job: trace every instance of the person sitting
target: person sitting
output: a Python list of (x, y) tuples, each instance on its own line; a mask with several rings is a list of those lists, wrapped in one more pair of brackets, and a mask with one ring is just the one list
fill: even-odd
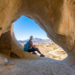
[(24, 51), (31, 52), (34, 54), (36, 54), (35, 51), (37, 51), (40, 55), (41, 57), (45, 57), (44, 56), (35, 45), (33, 45), (32, 39), (33, 41), (33, 36), (30, 36), (29, 42), (28, 40), (27, 42), (24, 46)]

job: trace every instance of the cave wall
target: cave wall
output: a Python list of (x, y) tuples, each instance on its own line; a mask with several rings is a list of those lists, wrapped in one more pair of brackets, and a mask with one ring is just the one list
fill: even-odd
[[(0, 53), (1, 53), (5, 54), (9, 56), (10, 55), (11, 45), (11, 36), (9, 34), (10, 32), (9, 31), (3, 34), (2, 35), (0, 39)], [(9, 36), (9, 37), (8, 38), (8, 36)]]
[[(31, 18), (35, 20), (37, 24), (38, 24), (46, 31), (48, 36), (56, 43), (59, 45), (68, 53), (69, 57), (67, 61), (70, 62), (75, 62), (75, 45), (74, 47), (75, 43), (75, 21), (74, 23), (75, 19), (75, 0), (42, 0), (44, 1), (40, 0), (39, 1), (37, 0), (10, 0), (12, 1), (8, 0), (0, 0), (0, 36), (1, 34), (0, 40), (1, 44), (0, 42), (0, 48), (1, 46), (0, 51), (2, 48), (2, 44), (1, 40), (4, 35), (3, 34), (3, 33), (7, 34), (4, 32), (8, 32), (11, 28), (11, 24), (15, 21), (22, 15), (24, 15)], [(10, 42), (12, 41), (8, 42), (8, 44), (12, 43)], [(10, 46), (11, 48), (12, 50), (12, 46)], [(6, 49), (8, 47), (7, 45)], [(9, 35), (8, 38), (10, 37)], [(6, 39), (2, 40), (3, 41)]]
[(34, 60), (37, 59), (41, 59), (41, 58), (35, 55), (31, 54), (27, 52), (25, 52), (23, 51), (23, 47), (19, 44), (14, 35), (13, 29), (13, 25), (11, 25), (11, 27), (9, 31), (2, 34), (1, 38), (0, 39), (0, 53), (5, 55), (8, 59), (16, 59), (14, 58), (23, 59), (31, 59), (29, 60), (34, 59)]

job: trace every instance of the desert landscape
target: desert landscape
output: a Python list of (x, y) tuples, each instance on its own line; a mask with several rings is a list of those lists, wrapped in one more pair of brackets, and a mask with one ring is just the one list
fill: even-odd
[[(49, 39), (43, 39), (35, 38), (33, 41), (34, 45), (38, 48), (39, 48), (39, 49), (41, 52), (42, 53), (46, 56), (44, 57), (46, 57), (57, 60), (63, 60), (67, 57), (67, 53), (60, 47), (52, 41)], [(27, 40), (23, 41), (19, 41), (22, 46), (24, 47), (24, 43), (25, 44)], [(36, 51), (37, 55), (40, 55), (37, 53)]]
[(36, 44), (37, 48), (39, 48), (40, 51), (47, 57), (57, 60), (62, 60), (66, 58), (67, 56), (66, 52), (64, 50), (54, 43), (48, 43), (46, 44)]

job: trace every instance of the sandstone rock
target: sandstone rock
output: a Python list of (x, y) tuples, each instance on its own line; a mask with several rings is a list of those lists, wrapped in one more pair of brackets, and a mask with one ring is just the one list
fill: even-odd
[[(12, 67), (9, 65), (4, 68), (1, 70), (0, 71), (0, 75), (75, 75), (75, 70), (74, 70), (70, 67), (64, 64), (62, 64), (58, 62), (55, 61), (55, 62), (49, 59), (43, 59), (41, 60), (26, 60), (28, 61), (24, 60), (10, 60), (9, 64), (15, 64), (13, 65), (12, 66)], [(4, 73), (3, 71), (4, 69)]]
[(4, 56), (0, 54), (0, 66), (4, 65), (8, 63), (8, 59)]
[[(12, 23), (18, 19), (21, 15), (24, 15), (31, 18), (35, 20), (37, 24), (39, 24), (47, 33), (50, 38), (59, 45), (68, 53), (68, 57), (64, 62), (65, 64), (65, 62), (72, 65), (75, 65), (75, 0), (42, 0), (44, 1), (40, 0), (39, 1), (37, 0), (0, 0), (0, 36), (1, 34), (0, 41), (0, 52), (6, 54), (10, 56), (10, 53), (13, 52), (18, 56), (22, 58), (25, 58), (27, 56), (24, 52), (20, 50), (21, 48), (20, 46), (19, 48), (17, 42), (14, 41), (13, 38), (14, 40), (12, 33), (10, 33), (12, 29), (11, 30), (12, 24)], [(52, 73), (54, 73), (54, 75), (73, 75), (75, 74), (71, 74), (72, 72), (65, 73), (63, 69), (63, 73), (65, 74), (59, 73), (59, 74), (57, 73), (55, 74), (53, 70), (52, 69)], [(36, 57), (32, 55), (31, 54), (31, 59), (37, 58), (39, 57)], [(21, 52), (20, 56), (18, 53), (16, 53), (20, 51)], [(64, 70), (68, 71), (67, 69)], [(58, 71), (60, 71), (59, 69)], [(70, 69), (69, 71), (71, 71)], [(51, 65), (50, 66), (51, 68)], [(65, 69), (65, 66), (64, 67)], [(60, 70), (60, 67), (59, 68)]]
[[(52, 0), (42, 0), (44, 1), (40, 0), (39, 1), (37, 0), (14, 0), (8, 1), (8, 0), (6, 1), (0, 0), (0, 12), (1, 10), (0, 15), (0, 35), (5, 32), (10, 31), (11, 27), (11, 23), (12, 23), (16, 20), (22, 15), (24, 15), (33, 19), (46, 31), (48, 35), (51, 39), (62, 47), (69, 54), (70, 58), (68, 61), (70, 60), (74, 62), (75, 50), (75, 46), (74, 48), (75, 42), (75, 24), (74, 19), (75, 21), (75, 16), (74, 12), (75, 14), (74, 8), (75, 10), (75, 0), (54, 0), (56, 1)], [(11, 43), (11, 38), (10, 41), (9, 43)], [(8, 37), (11, 36), (10, 34)]]

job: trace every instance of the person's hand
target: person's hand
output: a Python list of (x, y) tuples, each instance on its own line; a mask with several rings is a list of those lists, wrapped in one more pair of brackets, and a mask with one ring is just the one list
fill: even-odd
[(36, 48), (36, 45), (32, 46), (35, 48)]

